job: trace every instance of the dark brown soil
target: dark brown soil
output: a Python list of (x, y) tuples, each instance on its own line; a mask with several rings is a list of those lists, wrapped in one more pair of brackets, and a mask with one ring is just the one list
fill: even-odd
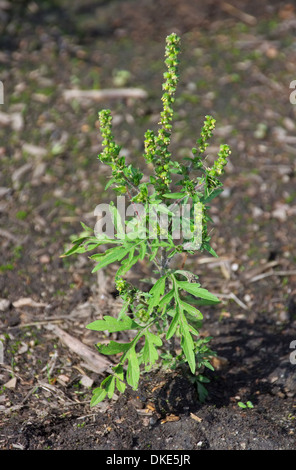
[[(296, 10), (292, 3), (276, 1), (237, 1), (231, 10), (228, 2), (191, 0), (131, 1), (44, 1), (37, 2), (0, 2), (0, 78), (4, 84), (4, 104), (0, 106), (0, 215), (1, 219), (0, 298), (0, 331), (2, 362), (0, 366), (0, 449), (21, 450), (264, 450), (295, 450), (296, 390), (296, 371), (291, 343), (296, 339), (295, 201), (296, 107), (290, 101), (290, 83), (296, 79), (296, 51), (295, 44)], [(204, 307), (204, 334), (213, 336), (211, 346), (218, 354), (214, 372), (207, 372), (209, 397), (204, 404), (199, 403), (196, 390), (181, 373), (156, 371), (142, 376), (141, 387), (93, 408), (89, 406), (92, 388), (99, 384), (105, 372), (98, 374), (62, 341), (51, 326), (55, 325), (95, 351), (94, 344), (102, 339), (84, 327), (103, 313), (115, 315), (119, 307), (110, 269), (98, 277), (90, 274), (92, 267), (87, 257), (60, 258), (72, 236), (80, 233), (80, 221), (94, 225), (93, 211), (97, 204), (113, 196), (103, 190), (109, 173), (100, 166), (96, 157), (100, 148), (97, 126), (97, 112), (103, 107), (111, 108), (115, 118), (116, 137), (134, 159), (140, 159), (145, 129), (157, 124), (160, 102), (165, 36), (173, 31), (182, 36), (181, 77), (176, 106), (175, 132), (172, 147), (180, 159), (193, 146), (205, 114), (213, 114), (217, 120), (215, 139), (209, 153), (222, 141), (231, 144), (233, 154), (224, 179), (225, 191), (212, 209), (213, 224), (212, 241), (219, 258), (211, 261), (202, 254), (188, 261), (188, 267), (199, 275), (203, 286), (222, 298), (219, 307)], [(111, 88), (117, 86), (138, 87), (147, 90), (148, 98), (143, 100), (65, 101), (63, 91), (74, 87), (81, 89)], [(252, 402), (253, 408), (240, 408), (240, 403)]]

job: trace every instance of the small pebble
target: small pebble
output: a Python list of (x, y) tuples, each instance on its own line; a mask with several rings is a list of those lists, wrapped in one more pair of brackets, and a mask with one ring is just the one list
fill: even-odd
[(89, 377), (85, 375), (83, 375), (80, 381), (81, 385), (85, 387), (86, 388), (88, 388), (92, 386), (94, 381)]
[(8, 310), (9, 306), (10, 308), (11, 302), (7, 299), (0, 299), (0, 311), (4, 312), (4, 311)]
[(49, 255), (45, 254), (43, 255), (39, 258), (39, 259), (42, 264), (48, 264), (50, 262), (50, 258)]

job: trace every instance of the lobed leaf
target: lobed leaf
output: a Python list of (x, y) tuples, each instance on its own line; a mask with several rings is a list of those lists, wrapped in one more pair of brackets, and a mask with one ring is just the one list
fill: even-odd
[(106, 266), (114, 262), (119, 261), (125, 257), (131, 249), (122, 247), (117, 247), (115, 248), (111, 248), (101, 257), (101, 261), (93, 268), (92, 273), (93, 273)]
[(158, 352), (155, 346), (159, 346), (159, 348), (162, 344), (162, 340), (157, 336), (148, 331), (145, 331), (145, 344), (143, 350), (143, 360), (146, 366), (149, 365), (151, 366), (157, 361), (158, 357)]
[(164, 293), (166, 280), (166, 276), (163, 276), (157, 281), (151, 289), (149, 293), (151, 296), (148, 305), (148, 313), (150, 314), (155, 306), (159, 303), (160, 298), (163, 294)]
[(196, 366), (196, 362), (194, 350), (194, 342), (191, 335), (189, 328), (190, 328), (186, 319), (185, 315), (181, 311), (180, 318), (180, 324), (181, 342), (181, 346), (184, 353), (187, 361), (189, 365), (190, 369), (193, 374), (195, 373)]
[(131, 259), (130, 258), (122, 263), (122, 265), (117, 272), (117, 275), (122, 276), (126, 274), (131, 268), (133, 265), (137, 263), (140, 258), (140, 255), (139, 255), (137, 256), (136, 256)]
[(140, 375), (140, 371), (138, 359), (136, 352), (134, 347), (132, 347), (127, 353), (128, 364), (126, 376), (127, 381), (130, 386), (135, 390), (137, 389)]
[(97, 346), (98, 351), (102, 354), (107, 355), (115, 355), (120, 353), (125, 352), (130, 348), (132, 343), (119, 343), (112, 340), (107, 344), (102, 344), (98, 343)]
[(182, 289), (195, 296), (203, 299), (208, 300), (215, 302), (220, 302), (220, 300), (213, 294), (212, 294), (207, 290), (203, 288), (199, 288), (200, 284), (196, 283), (191, 283), (187, 281), (177, 281), (178, 286)]
[(169, 304), (174, 296), (174, 291), (173, 289), (168, 292), (168, 293), (163, 296), (159, 303), (159, 307), (162, 308)]
[(206, 204), (207, 203), (209, 202), (219, 195), (225, 190), (221, 188), (217, 188), (215, 189), (209, 193), (203, 198), (202, 197), (202, 202)]
[(181, 300), (180, 299), (180, 303), (183, 309), (187, 311), (189, 314), (193, 316), (197, 319), (202, 319), (203, 317), (202, 313), (197, 309), (191, 305)]
[(121, 321), (111, 316), (104, 316), (102, 320), (97, 320), (87, 325), (86, 328), (96, 331), (109, 331), (109, 333), (133, 329), (138, 329), (139, 325), (130, 318), (131, 317), (125, 316)]
[(174, 316), (169, 327), (166, 335), (166, 339), (169, 340), (175, 333), (177, 327), (179, 323), (180, 317), (180, 313), (178, 307), (175, 312)]

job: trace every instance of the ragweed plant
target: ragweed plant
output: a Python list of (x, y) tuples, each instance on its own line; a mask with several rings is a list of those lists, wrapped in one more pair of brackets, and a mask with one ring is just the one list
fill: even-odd
[[(146, 130), (143, 156), (147, 164), (148, 179), (134, 164), (127, 164), (125, 156), (121, 155), (121, 148), (115, 141), (112, 130), (112, 117), (109, 110), (99, 111), (99, 118), (103, 149), (97, 158), (110, 167), (111, 175), (106, 187), (112, 187), (120, 198), (128, 198), (132, 212), (124, 221), (121, 212), (112, 202), (109, 206), (110, 216), (115, 232), (109, 233), (95, 228), (95, 234), (82, 223), (85, 233), (73, 242), (73, 246), (64, 256), (92, 251), (101, 246), (110, 246), (102, 252), (93, 254), (89, 257), (96, 263), (92, 272), (104, 268), (112, 263), (116, 263), (115, 285), (123, 304), (117, 318), (106, 315), (86, 327), (99, 332), (107, 331), (111, 334), (128, 330), (132, 339), (128, 342), (110, 340), (107, 344), (96, 344), (101, 354), (119, 357), (109, 374), (93, 392), (91, 407), (108, 397), (112, 398), (115, 391), (123, 393), (128, 385), (137, 390), (141, 371), (149, 371), (153, 367), (163, 366), (172, 369), (181, 366), (187, 370), (191, 381), (197, 385), (200, 401), (208, 395), (204, 385), (208, 380), (203, 372), (206, 368), (213, 369), (210, 360), (216, 353), (209, 348), (210, 337), (200, 337), (203, 316), (199, 308), (202, 304), (217, 304), (219, 299), (199, 284), (197, 275), (185, 269), (186, 256), (207, 250), (212, 256), (217, 256), (211, 245), (208, 230), (210, 202), (223, 191), (220, 179), (230, 153), (229, 145), (222, 145), (215, 161), (209, 168), (206, 164), (205, 153), (214, 130), (216, 121), (212, 116), (206, 116), (198, 139), (189, 156), (180, 162), (173, 158), (170, 151), (174, 101), (178, 80), (178, 58), (180, 50), (180, 39), (174, 32), (166, 38), (165, 60), (166, 70), (164, 77), (162, 101), (163, 105), (158, 130)], [(127, 275), (134, 265), (145, 260), (153, 267), (152, 280), (148, 290), (143, 290), (127, 281)], [(177, 256), (183, 259), (181, 266), (173, 269), (171, 261)]]

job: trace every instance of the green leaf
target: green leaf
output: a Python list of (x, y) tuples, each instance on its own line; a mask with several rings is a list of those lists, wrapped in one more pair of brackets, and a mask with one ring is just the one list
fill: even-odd
[(213, 301), (202, 299), (200, 299), (194, 298), (190, 296), (186, 296), (181, 298), (184, 300), (187, 300), (192, 304), (199, 306), (210, 305), (216, 305), (217, 303), (217, 301)]
[(129, 300), (128, 300), (124, 302), (122, 307), (118, 315), (118, 320), (122, 320), (123, 317), (124, 319), (124, 315), (125, 316), (130, 304)]
[(100, 243), (86, 243), (80, 248), (83, 248), (83, 250), (79, 251), (79, 252), (83, 253), (94, 250), (96, 248), (102, 244)]
[(180, 318), (180, 324), (181, 342), (181, 346), (184, 353), (187, 361), (189, 365), (190, 369), (193, 374), (195, 373), (196, 363), (194, 349), (194, 343), (191, 334), (189, 330), (189, 326), (187, 322), (186, 318), (183, 313), (181, 313)]
[(139, 254), (136, 258), (135, 256), (132, 260), (129, 260), (129, 259), (123, 262), (121, 267), (118, 270), (116, 275), (123, 276), (130, 270), (133, 265), (137, 263), (139, 259)]
[(89, 258), (96, 261), (100, 260), (105, 257), (106, 253), (96, 253), (92, 255)]
[(169, 340), (174, 334), (179, 323), (180, 317), (180, 313), (178, 308), (177, 308), (174, 316), (169, 327), (166, 335), (166, 339)]
[(166, 276), (163, 276), (156, 282), (149, 292), (150, 296), (151, 296), (148, 305), (148, 313), (150, 314), (155, 306), (158, 304), (161, 296), (164, 293), (166, 280)]
[(112, 397), (114, 393), (115, 387), (115, 377), (113, 376), (106, 386), (107, 394), (109, 399), (112, 398)]
[(198, 283), (192, 283), (188, 281), (180, 281), (176, 279), (176, 283), (178, 287), (179, 288), (180, 288), (187, 291), (188, 292), (187, 288), (191, 290), (194, 290), (200, 287), (200, 284)]
[(203, 364), (204, 366), (213, 371), (215, 370), (211, 363), (209, 361), (205, 360), (204, 359)]
[(202, 383), (209, 383), (210, 381), (210, 379), (206, 377), (205, 376), (200, 374), (198, 377), (198, 381)]
[(117, 247), (115, 248), (111, 248), (105, 253), (101, 259), (101, 261), (96, 265), (92, 271), (92, 273), (93, 273), (106, 266), (114, 262), (119, 261), (126, 256), (130, 249), (128, 248), (121, 247)]
[(124, 377), (123, 366), (120, 364), (113, 369), (116, 375), (116, 379), (115, 383), (117, 388), (120, 393), (124, 393), (125, 389), (126, 389), (126, 385), (124, 382)]
[(191, 305), (183, 301), (180, 301), (180, 303), (184, 310), (185, 310), (191, 315), (198, 319), (202, 319), (203, 317), (202, 313), (194, 307)]
[(98, 245), (107, 244), (122, 244), (122, 240), (118, 240), (114, 238), (110, 238), (104, 234), (99, 234), (95, 237), (92, 237), (93, 241), (98, 243)]
[(108, 398), (112, 398), (115, 388), (115, 377), (114, 377), (111, 375), (110, 375), (104, 379), (101, 383), (100, 388), (103, 389), (107, 392)]
[(202, 403), (204, 403), (208, 395), (208, 391), (207, 390), (204, 386), (203, 384), (198, 381), (197, 384), (197, 390), (199, 398), (199, 401)]
[(81, 243), (78, 243), (76, 244), (72, 247), (65, 253), (60, 256), (61, 258), (64, 257), (69, 256), (73, 254), (78, 251), (81, 247)]
[(220, 302), (220, 301), (216, 296), (212, 294), (204, 288), (199, 288), (200, 284), (187, 282), (188, 281), (177, 281), (177, 285), (182, 289), (195, 296), (203, 299), (208, 300), (215, 302)]
[(105, 185), (105, 190), (106, 190), (114, 183), (116, 183), (116, 178), (111, 178), (108, 182), (106, 186)]
[(92, 399), (91, 397), (90, 407), (92, 407), (96, 405), (100, 402), (104, 400), (107, 394), (107, 391), (100, 386), (93, 391)]
[(116, 207), (115, 208), (114, 203), (110, 203), (109, 207), (110, 209), (111, 214), (113, 223), (116, 230), (118, 236), (123, 239), (125, 238), (125, 234), (120, 214)]
[[(192, 272), (191, 272), (187, 270), (180, 270), (182, 269), (174, 271), (174, 274), (180, 274), (188, 279), (192, 278), (193, 276), (192, 276)], [(194, 276), (195, 278), (198, 278), (198, 276)]]
[(154, 242), (152, 246), (151, 247), (151, 254), (149, 258), (150, 262), (153, 261), (156, 256), (158, 252), (159, 246), (158, 242)]
[(140, 375), (140, 371), (138, 359), (136, 352), (134, 347), (132, 347), (127, 353), (128, 364), (126, 377), (127, 379), (128, 384), (135, 390), (137, 389)]
[(65, 257), (77, 252), (78, 253), (83, 253), (87, 251), (89, 251), (95, 248), (101, 244), (102, 242), (95, 237), (84, 236), (72, 241), (73, 246), (65, 253), (60, 256), (61, 257)]
[(102, 320), (97, 320), (87, 325), (86, 328), (96, 331), (109, 331), (109, 333), (139, 328), (139, 325), (135, 322), (129, 317), (127, 316), (122, 320), (118, 320), (111, 316), (104, 316)]
[(135, 247), (132, 247), (129, 252), (128, 260), (129, 262), (133, 260), (134, 257)]
[(87, 232), (93, 232), (93, 229), (89, 227), (84, 223), (81, 221), (80, 223), (83, 229)]
[(207, 203), (209, 202), (219, 195), (224, 191), (222, 188), (217, 188), (211, 192), (202, 199), (202, 202), (206, 204)]
[(108, 344), (101, 344), (99, 343), (96, 345), (98, 350), (101, 354), (108, 355), (115, 355), (122, 352), (126, 352), (131, 346), (131, 343), (119, 343), (111, 340)]
[(247, 408), (247, 405), (242, 402), (238, 401), (240, 402), (237, 403), (239, 407), (243, 408)]
[(74, 240), (72, 240), (72, 244), (74, 245), (79, 244), (83, 244), (81, 243), (87, 240), (94, 241), (98, 241), (94, 238), (96, 237), (91, 237), (84, 235), (86, 236), (81, 236), (78, 238)]
[(159, 303), (159, 307), (162, 308), (166, 305), (169, 304), (174, 296), (174, 291), (172, 288), (167, 294), (163, 296)]
[(149, 365), (151, 366), (157, 361), (158, 357), (158, 352), (154, 345), (161, 346), (162, 344), (162, 340), (157, 336), (148, 331), (145, 331), (145, 344), (143, 350), (143, 360), (145, 364), (145, 365)]
[(139, 259), (143, 260), (145, 256), (147, 251), (147, 247), (146, 240), (140, 244), (140, 248)]
[(198, 330), (196, 330), (192, 323), (191, 324), (190, 319), (187, 318), (187, 315), (186, 318), (188, 320), (189, 328), (190, 333), (194, 335), (199, 336), (199, 334), (200, 334)]
[(203, 246), (206, 251), (207, 251), (213, 256), (217, 258), (218, 258), (218, 256), (216, 252), (214, 250), (209, 244), (210, 243), (204, 243)]
[(156, 216), (158, 212), (167, 214), (171, 216), (175, 215), (172, 213), (164, 203), (159, 203), (161, 204), (155, 204), (151, 205), (150, 210), (151, 211), (150, 214), (152, 214), (152, 209)]
[(182, 198), (186, 196), (186, 193), (182, 192), (178, 192), (174, 193), (166, 193), (161, 196), (172, 199), (178, 199)]
[(159, 242), (158, 246), (160, 247), (171, 248), (175, 247), (175, 245), (171, 239), (170, 241), (170, 236), (168, 233), (168, 237), (169, 241), (168, 242), (162, 241)]

